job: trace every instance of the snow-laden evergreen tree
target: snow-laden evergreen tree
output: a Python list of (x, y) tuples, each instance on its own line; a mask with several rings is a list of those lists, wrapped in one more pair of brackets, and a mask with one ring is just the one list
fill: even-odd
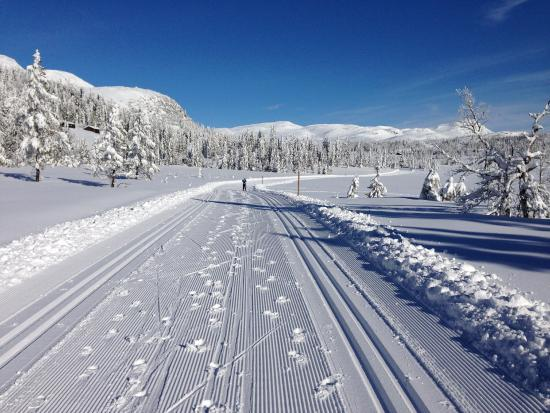
[(128, 172), (134, 175), (136, 179), (140, 176), (144, 176), (150, 179), (159, 169), (157, 165), (157, 157), (158, 153), (155, 142), (152, 136), (152, 130), (150, 120), (146, 110), (140, 110), (134, 118), (129, 130), (128, 135), (129, 147), (126, 159), (126, 164)]
[[(478, 179), (479, 183), (475, 190), (469, 194), (459, 198), (459, 202), (463, 205), (464, 210), (468, 211), (479, 205), (487, 205), (487, 213), (493, 215), (533, 217), (545, 217), (550, 215), (550, 206), (546, 201), (550, 197), (544, 183), (536, 181), (532, 173), (541, 167), (540, 161), (543, 155), (542, 151), (535, 148), (541, 139), (542, 127), (540, 123), (550, 112), (550, 102), (548, 102), (542, 112), (529, 114), (533, 121), (531, 133), (525, 132), (505, 135), (507, 139), (489, 139), (482, 133), (486, 117), (484, 110), (476, 104), (472, 92), (467, 88), (457, 91), (462, 99), (461, 113), (462, 117), (461, 123), (464, 128), (469, 131), (482, 148), (481, 155), (468, 162), (442, 151), (448, 158), (459, 165), (457, 172), (464, 175), (473, 173)], [(538, 175), (542, 177), (542, 170)]]
[(455, 184), (453, 176), (449, 177), (449, 178), (441, 189), (440, 194), (441, 199), (444, 201), (453, 201), (455, 200), (457, 196), (456, 191), (456, 184)]
[(438, 173), (432, 168), (429, 172), (424, 181), (420, 195), (420, 199), (433, 200), (437, 201), (441, 201), (440, 193), (440, 178)]
[(58, 99), (48, 91), (48, 82), (41, 61), (40, 52), (36, 50), (33, 64), (27, 67), (26, 115), (22, 125), (23, 140), (20, 147), (21, 156), (24, 162), (35, 167), (35, 180), (39, 182), (41, 170), (47, 165), (54, 165), (65, 164), (70, 161), (71, 153), (71, 146), (68, 136), (62, 130), (54, 109)]
[(458, 199), (468, 194), (467, 189), (465, 182), (465, 177), (463, 176), (462, 175), (458, 183), (455, 183), (454, 187), (455, 199)]
[(355, 176), (352, 181), (348, 190), (347, 195), (348, 198), (356, 198), (358, 197), (359, 185), (359, 177), (357, 176)]
[(376, 170), (376, 174), (375, 176), (371, 181), (368, 188), (371, 190), (366, 194), (370, 198), (380, 198), (384, 196), (387, 192), (387, 190), (383, 183), (380, 180), (380, 176), (379, 169), (377, 166)]
[(94, 171), (96, 175), (104, 175), (110, 179), (111, 188), (115, 186), (115, 181), (117, 174), (125, 172), (124, 154), (127, 148), (126, 137), (120, 117), (119, 108), (116, 104), (111, 111), (106, 129), (101, 135), (95, 144), (93, 149), (94, 167)]

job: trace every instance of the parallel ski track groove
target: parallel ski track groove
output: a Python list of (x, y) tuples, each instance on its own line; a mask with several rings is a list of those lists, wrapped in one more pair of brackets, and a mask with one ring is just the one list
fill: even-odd
[[(363, 369), (363, 373), (373, 385), (381, 403), (386, 411), (400, 412), (406, 409), (412, 412), (415, 398), (409, 395), (409, 389), (402, 383), (400, 378), (393, 371), (392, 362), (385, 359), (384, 352), (379, 350), (375, 341), (371, 341), (379, 352), (380, 359), (384, 360), (386, 372), (379, 371), (376, 375), (367, 364), (369, 357), (362, 347), (356, 340), (353, 331), (355, 326), (360, 326), (362, 322), (358, 319), (357, 324), (347, 325), (349, 317), (353, 319), (357, 316), (354, 310), (347, 301), (344, 295), (332, 279), (330, 273), (322, 259), (305, 241), (301, 243), (324, 272), (320, 277), (328, 279), (329, 283), (333, 285), (338, 294), (338, 298), (330, 296), (328, 291), (323, 287), (323, 283), (314, 272), (310, 270), (313, 277), (319, 279), (318, 283), (326, 298), (330, 303), (335, 299), (344, 303), (344, 310), (338, 309), (337, 304), (331, 305), (336, 317), (340, 322), (344, 333), (350, 342), (351, 346), (361, 363)], [(277, 211), (277, 215), (284, 221), (284, 225), (289, 236), (292, 237), (290, 227), (297, 237), (302, 238), (297, 224), (292, 221), (289, 216), (299, 223), (298, 219), (289, 212), (281, 213), (279, 208), (284, 206), (279, 199), (263, 193), (262, 197)], [(399, 400), (394, 393), (395, 389), (402, 392)], [(364, 333), (372, 340), (371, 333), (364, 329)], [(392, 382), (400, 384), (391, 390)], [(417, 404), (416, 409), (426, 410)], [(387, 373), (389, 380), (383, 380)], [(295, 243), (299, 249), (299, 244)], [(348, 315), (344, 315), (347, 310)]]
[[(368, 257), (358, 258), (353, 244), (348, 242), (349, 246), (332, 245), (329, 247), (318, 241), (321, 247), (335, 262), (373, 305), (392, 330), (401, 336), (405, 344), (434, 379), (461, 410), (469, 412), (536, 412), (545, 411), (544, 405), (535, 397), (523, 391), (505, 379), (484, 359), (480, 355), (467, 351), (460, 343), (460, 336), (451, 329), (441, 324), (438, 318), (418, 305), (411, 307), (411, 299), (395, 299), (400, 291), (396, 285), (387, 280), (376, 271), (369, 269)], [(313, 218), (307, 215), (300, 219), (308, 223), (303, 226), (315, 238), (315, 231), (307, 229), (322, 224)], [(270, 195), (280, 202), (280, 196)]]

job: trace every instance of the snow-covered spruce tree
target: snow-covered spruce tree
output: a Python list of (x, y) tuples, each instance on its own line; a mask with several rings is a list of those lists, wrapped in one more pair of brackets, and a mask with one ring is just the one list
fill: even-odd
[(463, 176), (462, 175), (458, 183), (455, 183), (454, 188), (455, 200), (462, 197), (467, 195), (468, 194), (467, 189), (465, 182), (465, 177)]
[(440, 191), (440, 196), (442, 201), (453, 201), (455, 200), (457, 196), (456, 191), (456, 184), (454, 183), (454, 179), (452, 175), (446, 182)]
[(383, 183), (380, 180), (379, 168), (377, 166), (376, 171), (376, 176), (372, 179), (370, 184), (368, 188), (371, 190), (366, 194), (370, 198), (380, 198), (384, 196), (387, 192), (387, 190)]
[(358, 197), (359, 183), (359, 177), (357, 176), (355, 176), (352, 181), (348, 190), (347, 195), (348, 198), (354, 198)]
[(159, 169), (157, 165), (157, 156), (158, 152), (152, 136), (152, 130), (149, 116), (145, 110), (140, 110), (134, 118), (132, 123), (128, 132), (129, 149), (127, 154), (126, 165), (129, 174), (134, 174), (136, 179), (140, 176), (144, 176), (150, 179)]
[(58, 119), (55, 113), (55, 107), (58, 99), (48, 91), (48, 82), (41, 61), (40, 52), (36, 50), (33, 64), (27, 67), (26, 114), (22, 126), (23, 140), (20, 147), (21, 156), (25, 163), (32, 165), (35, 169), (35, 181), (39, 182), (41, 170), (47, 165), (57, 165), (66, 163), (70, 161), (71, 149), (69, 138), (62, 130)]
[(116, 104), (112, 109), (109, 118), (106, 129), (96, 142), (93, 148), (94, 173), (97, 175), (104, 175), (110, 179), (111, 188), (115, 186), (115, 181), (117, 174), (125, 171), (124, 154), (127, 146), (126, 142), (126, 138), (122, 123), (120, 119), (119, 107)]
[(440, 178), (438, 173), (432, 168), (429, 172), (424, 181), (420, 195), (420, 199), (433, 200), (437, 201), (441, 201), (440, 192)]
[(476, 141), (480, 143), (483, 149), (481, 154), (468, 163), (442, 151), (450, 160), (459, 165), (457, 172), (464, 175), (473, 173), (478, 179), (479, 183), (476, 189), (471, 193), (463, 196), (458, 199), (466, 212), (479, 205), (486, 204), (488, 214), (493, 215), (533, 217), (550, 217), (550, 196), (547, 189), (541, 182), (537, 182), (531, 173), (541, 166), (539, 162), (543, 155), (540, 150), (534, 150), (543, 128), (540, 123), (544, 117), (550, 114), (550, 102), (547, 103), (543, 111), (539, 113), (529, 113), (533, 121), (531, 133), (523, 132), (506, 136), (505, 144), (502, 139), (487, 139), (483, 132), (486, 115), (482, 108), (476, 105), (472, 92), (467, 88), (457, 91), (462, 99), (461, 114), (461, 126), (469, 131)]

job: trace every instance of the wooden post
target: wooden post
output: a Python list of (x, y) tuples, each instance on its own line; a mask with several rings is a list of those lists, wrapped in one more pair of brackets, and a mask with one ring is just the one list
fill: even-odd
[(298, 169), (297, 182), (297, 194), (299, 197), (300, 193), (300, 169)]

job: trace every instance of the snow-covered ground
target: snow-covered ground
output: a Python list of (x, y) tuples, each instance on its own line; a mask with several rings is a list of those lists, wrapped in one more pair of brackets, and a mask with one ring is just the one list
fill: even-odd
[(0, 245), (29, 234), (39, 232), (50, 226), (64, 222), (91, 216), (109, 209), (123, 206), (153, 197), (195, 187), (217, 180), (239, 180), (243, 177), (273, 176), (274, 174), (243, 171), (225, 171), (214, 169), (203, 169), (199, 178), (199, 168), (190, 168), (182, 166), (166, 166), (150, 180), (118, 179), (116, 189), (109, 188), (109, 180), (94, 176), (87, 168), (70, 168), (58, 167), (46, 168), (41, 183), (35, 183), (32, 178), (32, 172), (29, 167), (19, 168), (0, 168), (0, 191), (5, 195), (0, 198), (0, 212), (2, 219), (0, 227)]
[(520, 382), (537, 391), (548, 393), (550, 372), (546, 365), (548, 357), (548, 347), (546, 341), (550, 336), (550, 326), (548, 320), (550, 309), (544, 302), (535, 301), (514, 289), (507, 288), (499, 284), (495, 276), (478, 270), (471, 265), (442, 257), (433, 250), (412, 243), (389, 226), (379, 225), (369, 214), (353, 212), (323, 201), (287, 192), (279, 192), (330, 228), (380, 271), (384, 273), (429, 308), (439, 315), (442, 321), (462, 332), (469, 341)]
[[(368, 213), (379, 223), (393, 226), (413, 242), (430, 248), (449, 257), (468, 262), (488, 272), (497, 274), (506, 285), (531, 294), (534, 298), (550, 302), (550, 221), (529, 219), (497, 217), (488, 216), (481, 214), (462, 214), (454, 203), (419, 200), (418, 196), (427, 171), (418, 170), (396, 175), (381, 176), (381, 180), (389, 190), (385, 198), (367, 198), (365, 194), (371, 177), (360, 178), (359, 197), (354, 199), (344, 198), (354, 174), (372, 173), (371, 169), (357, 170), (349, 170), (341, 169), (334, 172), (340, 175), (347, 173), (348, 177), (329, 178), (317, 180), (304, 181), (301, 186), (301, 193), (307, 196), (328, 201), (354, 211)], [(296, 191), (296, 185), (291, 183), (272, 187), (286, 191)], [(440, 175), (443, 184), (449, 174), (449, 170), (441, 167)]]
[(0, 380), (9, 385), (0, 397), (0, 410), (17, 412), (35, 409), (45, 412), (73, 411), (172, 412), (232, 410), (322, 412), (357, 411), (543, 411), (540, 401), (510, 383), (468, 347), (457, 334), (397, 290), (393, 282), (371, 268), (365, 268), (351, 249), (282, 197), (258, 192), (243, 193), (240, 189), (224, 187), (191, 200), (155, 233), (149, 234), (62, 283), (0, 323)]
[[(548, 246), (548, 227), (544, 221), (511, 220), (508, 226), (481, 215), (458, 215), (451, 206), (416, 199), (425, 171), (384, 171), (381, 180), (391, 192), (384, 199), (342, 199), (354, 174), (360, 174), (361, 195), (374, 171), (337, 170), (333, 176), (305, 176), (301, 183), (302, 193), (363, 212), (371, 212), (372, 218), (332, 207), (297, 205), (294, 198), (252, 189), (263, 181), (273, 189), (295, 190), (295, 178), (272, 174), (202, 169), (165, 166), (152, 182), (122, 178), (114, 189), (82, 169), (49, 168), (40, 184), (27, 179), (28, 169), (0, 169), (0, 188), (9, 195), (0, 201), (3, 270), (18, 267), (31, 270), (29, 277), (0, 291), (0, 411), (154, 411), (169, 412), (235, 410), (264, 411), (410, 411), (544, 411), (542, 398), (548, 402), (548, 310), (521, 294), (507, 289), (473, 267), (494, 265), (499, 275), (512, 264), (473, 253), (489, 243), (470, 245), (466, 242), (497, 226), (496, 249), (512, 237), (527, 236)], [(450, 230), (460, 231), (451, 244), (471, 252), (474, 259), (465, 258), (438, 243), (433, 234)], [(505, 281), (523, 290), (545, 274), (539, 267), (522, 278), (510, 275)], [(548, 251), (518, 246), (522, 254), (543, 260)], [(249, 177), (249, 193), (240, 190), (240, 177)], [(435, 248), (434, 253), (399, 237), (401, 233), (417, 244)], [(42, 268), (39, 257), (59, 257)], [(444, 248), (465, 263), (446, 259)], [(539, 399), (526, 388), (542, 393)]]

